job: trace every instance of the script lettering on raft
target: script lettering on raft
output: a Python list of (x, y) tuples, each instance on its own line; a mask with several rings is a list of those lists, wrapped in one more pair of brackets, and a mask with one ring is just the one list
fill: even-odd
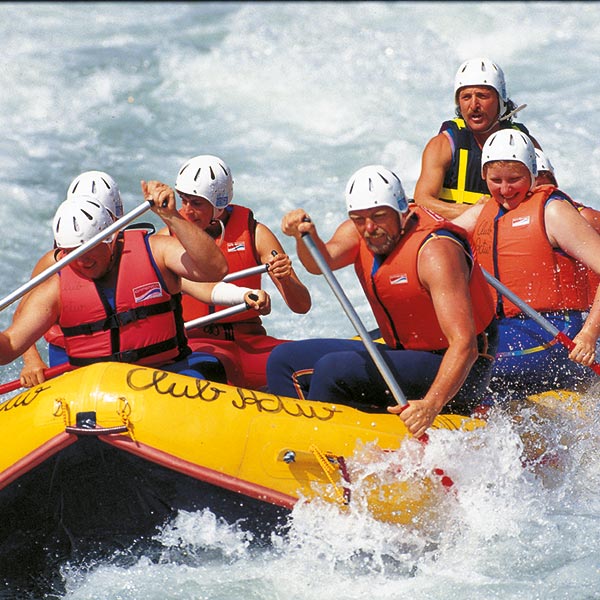
[(33, 389), (33, 388), (14, 397), (5, 402), (0, 405), (0, 412), (5, 412), (22, 407), (28, 406), (36, 400), (39, 394), (50, 388), (50, 386), (41, 385)]
[(127, 384), (129, 388), (135, 391), (142, 391), (153, 390), (160, 395), (167, 395), (176, 398), (198, 399), (208, 402), (216, 401), (226, 390), (216, 387), (216, 384), (206, 380), (194, 379), (192, 384), (174, 380), (171, 374), (164, 371), (152, 370), (141, 367), (130, 370), (127, 375)]
[[(160, 395), (166, 395), (175, 398), (197, 399), (209, 403), (218, 400), (222, 394), (227, 394), (228, 390), (218, 387), (218, 384), (205, 380), (194, 379), (192, 383), (187, 381), (183, 383), (168, 372), (139, 367), (130, 370), (127, 375), (127, 386), (134, 391), (146, 391), (151, 390)], [(254, 391), (237, 388), (238, 399), (232, 400), (232, 406), (237, 409), (244, 410), (253, 407), (260, 412), (276, 413), (283, 412), (291, 416), (326, 421), (331, 419), (337, 411), (334, 407), (319, 407), (319, 412), (313, 406), (267, 394), (261, 394)]]
[(232, 401), (232, 405), (236, 408), (243, 410), (250, 406), (255, 406), (259, 412), (277, 413), (283, 412), (293, 417), (301, 417), (311, 419), (317, 419), (321, 421), (327, 421), (333, 418), (336, 408), (324, 406), (320, 407), (320, 415), (312, 405), (308, 405), (288, 399), (284, 400), (278, 396), (265, 394), (264, 396), (255, 391), (238, 388), (237, 391), (241, 401)]

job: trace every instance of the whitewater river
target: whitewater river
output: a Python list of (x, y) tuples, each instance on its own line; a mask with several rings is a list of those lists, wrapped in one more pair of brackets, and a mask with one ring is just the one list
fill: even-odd
[[(461, 61), (480, 54), (492, 58), (504, 68), (511, 99), (529, 105), (519, 116), (552, 159), (561, 187), (579, 200), (600, 209), (597, 181), (600, 177), (600, 4), (575, 2), (213, 3), (47, 3), (0, 3), (2, 135), (0, 139), (1, 293), (6, 295), (26, 281), (37, 258), (52, 246), (51, 220), (70, 180), (82, 170), (105, 169), (119, 182), (127, 211), (141, 203), (139, 180), (159, 179), (173, 185), (179, 166), (190, 156), (207, 153), (221, 156), (234, 171), (235, 201), (252, 206), (259, 220), (278, 233), (282, 214), (295, 207), (306, 207), (324, 238), (344, 219), (343, 187), (351, 173), (363, 165), (380, 162), (398, 173), (411, 196), (419, 174), (421, 149), (453, 111), (453, 76)], [(523, 468), (521, 432), (525, 427), (497, 413), (484, 431), (467, 435), (433, 432), (426, 460), (443, 465), (455, 480), (457, 493), (440, 501), (440, 508), (421, 529), (378, 523), (360, 514), (341, 515), (327, 506), (301, 506), (292, 514), (288, 532), (275, 532), (268, 546), (257, 546), (242, 524), (220, 522), (209, 512), (181, 515), (157, 534), (158, 554), (133, 553), (125, 563), (116, 559), (90, 564), (64, 563), (62, 583), (46, 596), (72, 599), (333, 600), (517, 599), (576, 600), (600, 598), (600, 445), (595, 394), (583, 400), (588, 413), (568, 412), (555, 422), (537, 421), (534, 426), (561, 464)], [(280, 337), (349, 336), (354, 332), (324, 281), (296, 268), (313, 295), (313, 308), (306, 316), (293, 315), (275, 295), (272, 314), (265, 320), (269, 333)], [(368, 328), (375, 324), (351, 269), (340, 272), (339, 279)], [(20, 362), (1, 368), (0, 383), (18, 377)], [(11, 322), (14, 305), (0, 313), (0, 328)], [(294, 243), (281, 236), (285, 249), (294, 257)]]

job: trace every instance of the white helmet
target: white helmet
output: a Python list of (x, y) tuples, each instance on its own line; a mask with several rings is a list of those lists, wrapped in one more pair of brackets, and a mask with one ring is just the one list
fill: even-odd
[(535, 148), (536, 162), (538, 175), (542, 171), (546, 171), (550, 173), (551, 176), (554, 181), (554, 185), (557, 185), (556, 179), (555, 172), (554, 168), (549, 159), (541, 149)]
[[(58, 208), (53, 219), (53, 228), (55, 243), (58, 248), (75, 248), (87, 242), (114, 222), (113, 216), (94, 196), (82, 194), (64, 201)], [(115, 236), (110, 236), (105, 242), (110, 243)]]
[(458, 92), (462, 87), (473, 86), (489, 86), (496, 90), (499, 100), (499, 117), (505, 113), (508, 99), (504, 74), (501, 68), (494, 62), (486, 58), (473, 58), (462, 63), (455, 76), (454, 92), (455, 98), (455, 102), (458, 106)]
[(177, 177), (175, 187), (178, 192), (206, 198), (213, 206), (215, 216), (231, 202), (233, 195), (233, 182), (230, 169), (220, 158), (210, 155), (201, 155), (190, 159), (181, 167)]
[(104, 172), (92, 170), (80, 174), (69, 184), (67, 194), (67, 200), (71, 199), (82, 194), (86, 195), (90, 195), (94, 197), (117, 218), (123, 217), (123, 204), (117, 184), (111, 176)]
[(531, 187), (534, 187), (537, 174), (537, 167), (535, 149), (529, 137), (520, 131), (512, 128), (503, 129), (493, 134), (488, 138), (483, 146), (481, 164), (483, 178), (483, 169), (485, 164), (495, 161), (515, 161), (523, 163), (528, 169), (531, 175), (532, 183)]
[(408, 203), (400, 179), (391, 171), (382, 165), (370, 165), (361, 168), (351, 176), (346, 186), (345, 195), (347, 211), (358, 210), (382, 206), (389, 206), (399, 213), (406, 213), (408, 209)]

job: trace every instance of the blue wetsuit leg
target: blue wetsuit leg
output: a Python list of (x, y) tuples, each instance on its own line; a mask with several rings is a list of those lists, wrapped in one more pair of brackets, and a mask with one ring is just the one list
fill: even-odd
[[(377, 407), (381, 410), (396, 403), (372, 359), (365, 350), (336, 352), (325, 355), (316, 363), (308, 395), (308, 399), (329, 401), (363, 407)], [(437, 374), (443, 358), (442, 354), (425, 351), (401, 350), (393, 350), (386, 346), (377, 346), (407, 399), (422, 399), (430, 388)], [(491, 357), (479, 356), (459, 391), (452, 400), (445, 405), (442, 412), (469, 415), (484, 397), (492, 366)]]
[[(515, 318), (504, 318), (499, 321), (499, 343), (489, 388), (497, 399), (507, 400), (541, 392), (550, 389), (577, 389), (588, 384), (593, 377), (593, 373), (589, 368), (568, 359), (568, 350), (555, 340), (551, 340), (551, 335), (533, 320), (523, 315)], [(558, 329), (572, 339), (580, 330), (584, 320), (582, 314), (575, 310), (567, 313), (543, 313), (545, 317)]]
[[(317, 361), (312, 378), (308, 398), (315, 400), (323, 400), (347, 404), (383, 407), (395, 404), (395, 400), (388, 391), (384, 381), (373, 361), (363, 346), (356, 350), (329, 353)], [(437, 373), (443, 356), (427, 352), (404, 350), (392, 350), (383, 346), (377, 347), (390, 368), (404, 394), (409, 398), (422, 398), (431, 385)]]
[(270, 393), (288, 397), (305, 399), (308, 393), (313, 369), (315, 364), (320, 358), (329, 353), (342, 350), (360, 350), (365, 348), (361, 340), (329, 339), (313, 339), (287, 342), (276, 347), (272, 351), (267, 362), (267, 386)]

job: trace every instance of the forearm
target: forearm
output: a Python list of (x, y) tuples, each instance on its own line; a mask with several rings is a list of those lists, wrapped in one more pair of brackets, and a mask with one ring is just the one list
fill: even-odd
[[(306, 270), (313, 275), (322, 274), (318, 266), (314, 260), (307, 246), (301, 237), (296, 237), (296, 249), (298, 258)], [(314, 231), (311, 236), (321, 253), (325, 257), (326, 249), (325, 245)]]
[(300, 314), (305, 314), (310, 310), (312, 303), (310, 294), (308, 290), (296, 277), (291, 276), (284, 279), (275, 279), (274, 281), (288, 307), (294, 312)]
[(465, 204), (446, 202), (429, 195), (421, 195), (419, 199), (415, 198), (415, 202), (421, 206), (433, 211), (449, 220), (451, 220), (459, 216), (468, 209), (472, 205)]
[(25, 366), (30, 368), (34, 368), (40, 366), (46, 369), (47, 365), (43, 360), (38, 350), (36, 345), (31, 345), (22, 355), (23, 361)]
[(478, 356), (477, 348), (475, 343), (466, 343), (459, 346), (450, 346), (444, 355), (437, 374), (431, 386), (423, 400), (429, 404), (439, 413), (443, 408), (458, 392), (463, 384)]
[(227, 273), (228, 269), (226, 260), (222, 252), (209, 235), (194, 224), (187, 221), (177, 212), (162, 219), (185, 249), (187, 257), (183, 258), (188, 273), (186, 277), (192, 281), (202, 282), (222, 280)]

